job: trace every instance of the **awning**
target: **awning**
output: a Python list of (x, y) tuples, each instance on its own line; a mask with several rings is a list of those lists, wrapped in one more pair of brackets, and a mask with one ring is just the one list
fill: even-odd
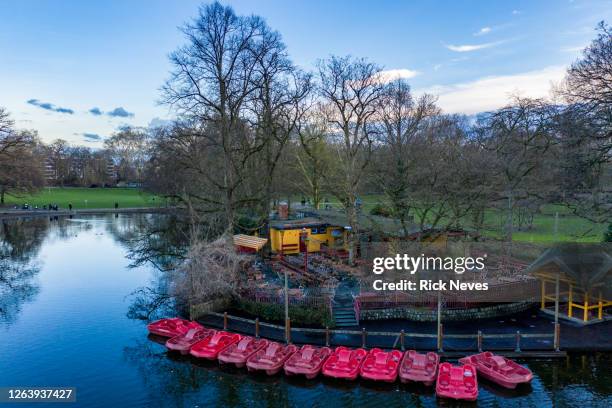
[(233, 235), (233, 241), (235, 246), (243, 247), (244, 248), (249, 248), (258, 251), (267, 243), (268, 239), (259, 237), (241, 234)]

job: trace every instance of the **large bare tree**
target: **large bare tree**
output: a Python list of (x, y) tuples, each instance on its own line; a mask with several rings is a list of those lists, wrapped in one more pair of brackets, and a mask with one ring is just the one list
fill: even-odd
[(328, 175), (332, 190), (343, 204), (351, 231), (348, 235), (349, 255), (349, 262), (353, 263), (356, 242), (355, 237), (360, 232), (356, 204), (360, 184), (370, 161), (375, 132), (373, 124), (377, 117), (379, 102), (383, 95), (384, 85), (380, 67), (363, 59), (356, 59), (349, 57), (332, 57), (319, 63), (319, 92), (323, 102), (333, 147), (336, 151), (335, 161), (336, 167)]
[(540, 191), (527, 188), (527, 183), (530, 177), (535, 175), (538, 169), (544, 162), (545, 155), (548, 151), (553, 141), (553, 124), (557, 110), (543, 100), (515, 97), (510, 105), (484, 114), (479, 117), (476, 131), (478, 139), (483, 147), (493, 153), (492, 157), (497, 166), (496, 171), (502, 188), (499, 193), (499, 198), (506, 201), (506, 219), (505, 238), (511, 243), (513, 231), (513, 211), (518, 198), (523, 198), (527, 196), (541, 194)]
[(220, 159), (209, 166), (220, 166), (219, 171), (208, 171), (204, 163), (195, 168), (199, 177), (207, 178), (207, 183), (215, 188), (211, 191), (200, 192), (208, 197), (220, 198), (228, 233), (233, 233), (237, 210), (244, 204), (245, 197), (239, 195), (251, 169), (246, 165), (250, 158), (262, 148), (262, 144), (245, 134), (244, 119), (246, 105), (259, 87), (256, 71), (258, 54), (257, 44), (268, 30), (263, 20), (255, 16), (244, 17), (236, 15), (232, 9), (216, 2), (200, 8), (198, 17), (182, 28), (188, 43), (172, 53), (170, 59), (174, 69), (170, 78), (163, 87), (163, 102), (172, 106), (180, 113), (196, 124), (194, 136), (203, 139), (203, 144)]
[(433, 96), (426, 94), (415, 100), (410, 91), (410, 87), (404, 79), (396, 79), (385, 86), (383, 96), (380, 100), (380, 118), (377, 124), (380, 144), (375, 167), (376, 180), (383, 192), (386, 200), (389, 204), (393, 216), (399, 219), (404, 235), (409, 233), (408, 219), (411, 207), (415, 205), (414, 197), (410, 197), (409, 188), (409, 181), (411, 168), (414, 164), (414, 140), (427, 124), (428, 119), (440, 113)]
[(612, 205), (605, 189), (607, 182), (606, 174), (612, 162), (612, 28), (603, 22), (598, 25), (598, 35), (583, 52), (581, 57), (568, 69), (565, 83), (559, 90), (568, 105), (558, 121), (558, 133), (564, 153), (562, 165), (566, 171), (565, 188), (562, 202), (576, 214), (598, 223), (612, 222)]
[(12, 195), (17, 196), (24, 193), (30, 193), (34, 192), (44, 185), (41, 160), (36, 153), (37, 137), (35, 133), (26, 131), (21, 131), (14, 129), (14, 123), (5, 109), (0, 108), (0, 204), (4, 204), (6, 195)]

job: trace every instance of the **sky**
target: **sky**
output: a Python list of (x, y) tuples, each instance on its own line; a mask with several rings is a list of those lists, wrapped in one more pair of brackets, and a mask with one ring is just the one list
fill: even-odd
[[(612, 0), (498, 1), (417, 1), (233, 0), (221, 2), (231, 5), (238, 14), (258, 14), (281, 34), (294, 63), (306, 70), (313, 70), (318, 60), (333, 55), (363, 57), (408, 80), (415, 94), (432, 93), (438, 97), (438, 103), (445, 112), (472, 114), (504, 106), (511, 95), (548, 97), (552, 84), (561, 81), (567, 67), (580, 56), (581, 51), (596, 36), (595, 27), (602, 19), (612, 24)], [(149, 126), (175, 117), (171, 108), (159, 104), (160, 89), (172, 69), (167, 55), (186, 42), (178, 27), (196, 16), (200, 1), (184, 0), (76, 1), (0, 0), (0, 105), (8, 109), (19, 128), (36, 130), (45, 143), (62, 137), (74, 145), (98, 147), (122, 125)]]

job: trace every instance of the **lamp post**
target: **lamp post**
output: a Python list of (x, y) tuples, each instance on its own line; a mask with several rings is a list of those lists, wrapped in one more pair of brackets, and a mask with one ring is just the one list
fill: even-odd
[(306, 275), (308, 268), (308, 234), (307, 229), (303, 228), (300, 234), (300, 241), (303, 242), (304, 246), (304, 272)]

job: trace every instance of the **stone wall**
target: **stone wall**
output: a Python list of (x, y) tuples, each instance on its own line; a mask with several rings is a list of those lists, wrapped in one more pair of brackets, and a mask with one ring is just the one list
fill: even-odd
[[(493, 304), (493, 305), (467, 309), (460, 309), (442, 310), (442, 321), (454, 321), (480, 319), (496, 317), (512, 314), (526, 310), (533, 306), (534, 302), (517, 302), (515, 303)], [(437, 321), (437, 310), (400, 307), (396, 308), (391, 308), (360, 311), (360, 320), (377, 320), (404, 319), (416, 321)]]

